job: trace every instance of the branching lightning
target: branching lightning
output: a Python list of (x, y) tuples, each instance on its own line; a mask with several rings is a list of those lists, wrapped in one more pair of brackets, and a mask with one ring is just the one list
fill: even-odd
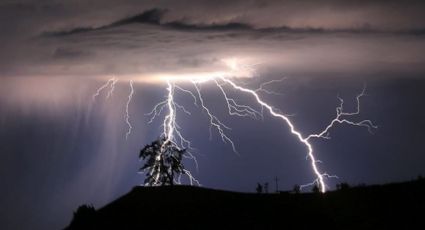
[(266, 86), (271, 84), (281, 82), (287, 79), (285, 78), (287, 77), (283, 77), (283, 78), (277, 80), (273, 80), (265, 82), (260, 84), (259, 88), (256, 89), (255, 92), (262, 92), (273, 95), (277, 95), (279, 96), (284, 94), (277, 92), (267, 89)]
[[(191, 142), (184, 138), (180, 131), (180, 127), (176, 121), (176, 116), (177, 108), (181, 110), (188, 115), (192, 114), (182, 106), (175, 102), (174, 98), (175, 88), (177, 88), (185, 92), (191, 93), (176, 85), (169, 80), (167, 80), (167, 90), (168, 94), (165, 100), (156, 104), (151, 112), (146, 115), (151, 115), (150, 123), (158, 116), (159, 116), (164, 109), (164, 107), (167, 107), (168, 113), (164, 118), (162, 126), (163, 126), (163, 131), (161, 137), (166, 138), (162, 145), (164, 146), (170, 142), (172, 142), (176, 146), (181, 149), (187, 149), (185, 157), (192, 159), (195, 163), (196, 168), (198, 168), (198, 164), (196, 159), (190, 150), (194, 150), (192, 149)], [(189, 170), (184, 169), (184, 172), (188, 177), (191, 185), (195, 183), (198, 185), (200, 185), (199, 181), (193, 176)], [(174, 182), (181, 183), (181, 178), (180, 177)]]
[(342, 124), (346, 123), (345, 124), (364, 127), (368, 129), (368, 131), (372, 133), (372, 129), (374, 129), (379, 128), (373, 124), (372, 121), (368, 120), (363, 120), (359, 122), (357, 122), (351, 121), (343, 117), (348, 117), (358, 115), (360, 114), (360, 98), (364, 96), (365, 96), (366, 85), (365, 87), (364, 85), (362, 92), (356, 96), (356, 110), (353, 112), (344, 112), (344, 101), (342, 98), (338, 97), (340, 104), (336, 109), (336, 117), (331, 121), (327, 127), (320, 132), (315, 134), (311, 134), (306, 138), (307, 140), (311, 138), (324, 138), (328, 139), (329, 130), (337, 123)]
[(205, 104), (199, 87), (196, 82), (192, 81), (194, 85), (202, 108), (207, 114), (209, 118), (210, 126), (209, 130), (210, 132), (210, 140), (212, 137), (212, 127), (215, 127), (219, 134), (223, 142), (227, 142), (231, 144), (233, 151), (237, 153), (234, 142), (226, 135), (225, 130), (225, 129), (230, 130), (231, 128), (222, 123), (216, 116), (211, 113), (211, 112)]
[[(369, 120), (354, 121), (349, 119), (360, 114), (360, 100), (365, 94), (366, 87), (364, 87), (361, 93), (356, 96), (356, 110), (352, 112), (348, 112), (344, 111), (344, 100), (338, 96), (340, 102), (338, 107), (336, 107), (336, 115), (323, 130), (312, 134), (306, 135), (296, 128), (289, 115), (284, 114), (276, 108), (263, 100), (259, 93), (263, 93), (275, 95), (283, 95), (267, 88), (268, 85), (284, 81), (286, 78), (264, 82), (256, 89), (252, 89), (242, 86), (231, 79), (235, 76), (247, 75), (251, 77), (254, 70), (250, 65), (239, 65), (236, 59), (230, 59), (226, 63), (231, 70), (227, 73), (222, 73), (206, 77), (184, 79), (184, 81), (193, 85), (193, 89), (184, 88), (175, 81), (176, 78), (163, 78), (167, 85), (166, 89), (167, 93), (165, 99), (154, 106), (150, 113), (146, 115), (150, 116), (148, 123), (152, 123), (158, 117), (163, 116), (161, 137), (165, 139), (163, 146), (168, 143), (172, 143), (179, 148), (188, 150), (186, 158), (193, 160), (198, 170), (198, 163), (192, 152), (193, 148), (191, 142), (183, 136), (181, 127), (177, 122), (177, 116), (178, 110), (190, 116), (191, 112), (183, 106), (177, 103), (174, 96), (177, 91), (189, 95), (193, 100), (194, 107), (199, 107), (205, 114), (209, 122), (209, 128), (210, 140), (213, 136), (213, 130), (215, 130), (223, 142), (229, 144), (234, 152), (237, 153), (235, 144), (228, 133), (231, 129), (215, 115), (207, 106), (200, 85), (205, 83), (212, 82), (218, 89), (224, 99), (227, 111), (230, 116), (247, 117), (257, 120), (264, 119), (264, 111), (267, 111), (270, 115), (283, 121), (289, 129), (290, 133), (306, 148), (306, 156), (310, 163), (310, 166), (315, 176), (313, 182), (302, 185), (301, 188), (308, 186), (317, 185), (322, 193), (327, 191), (326, 179), (332, 178), (336, 178), (336, 176), (323, 171), (317, 165), (322, 162), (316, 157), (311, 140), (315, 138), (324, 139), (329, 139), (329, 133), (331, 129), (340, 124), (363, 127), (367, 128), (370, 132), (377, 127)], [(240, 103), (226, 92), (227, 86), (236, 91), (247, 94), (255, 99), (257, 109), (251, 106)], [(126, 138), (130, 135), (133, 127), (130, 122), (129, 107), (131, 101), (134, 93), (133, 81), (130, 79), (130, 91), (126, 105), (125, 116), (125, 121), (128, 127)], [(114, 90), (117, 79), (113, 77), (100, 87), (93, 96), (93, 101), (105, 88), (110, 87), (106, 97), (107, 98), (111, 97)], [(195, 178), (189, 170), (184, 169), (184, 174), (189, 178), (190, 184), (196, 184), (200, 185), (199, 181)], [(181, 183), (181, 177), (175, 179), (175, 183)]]
[(356, 98), (357, 100), (357, 110), (351, 113), (343, 112), (343, 101), (340, 97), (340, 106), (336, 108), (337, 114), (336, 116), (325, 129), (317, 134), (312, 134), (306, 137), (304, 137), (302, 133), (296, 129), (294, 125), (288, 117), (280, 113), (276, 112), (274, 108), (270, 105), (263, 101), (256, 92), (255, 90), (251, 90), (240, 86), (236, 84), (232, 81), (226, 78), (220, 78), (225, 82), (229, 83), (233, 88), (252, 95), (261, 106), (268, 110), (271, 115), (278, 118), (282, 119), (289, 127), (292, 134), (302, 143), (306, 146), (308, 152), (307, 155), (310, 160), (311, 166), (317, 178), (314, 182), (301, 186), (303, 187), (311, 185), (315, 183), (319, 185), (321, 192), (326, 192), (325, 178), (336, 177), (327, 173), (322, 173), (316, 164), (322, 162), (316, 159), (312, 144), (308, 141), (312, 138), (325, 138), (330, 129), (334, 127), (335, 124), (340, 123), (345, 123), (350, 125), (367, 127), (369, 131), (373, 128), (378, 128), (369, 120), (363, 120), (359, 122), (354, 122), (346, 119), (342, 119), (343, 116), (349, 116), (358, 115), (360, 112), (360, 98), (364, 96), (365, 88), (363, 90)]
[(111, 82), (110, 89), (108, 92), (106, 97), (107, 99), (111, 97), (115, 88), (115, 84), (119, 81), (117, 80), (119, 79), (113, 78)]
[[(129, 106), (131, 102), (134, 93), (133, 80), (129, 80), (130, 89), (130, 93), (129, 93), (127, 101), (125, 105), (125, 113), (124, 120), (128, 127), (127, 131), (124, 138), (128, 139), (128, 137), (131, 133), (133, 127), (132, 126), (130, 122)], [(93, 101), (95, 101), (97, 97), (101, 94), (102, 91), (109, 87), (109, 89), (106, 95), (106, 99), (109, 99), (112, 95), (115, 89), (115, 86), (118, 81), (118, 79), (114, 77), (110, 79), (107, 82), (100, 86), (92, 96)]]
[(109, 93), (108, 91), (107, 98), (109, 98), (111, 96), (115, 86), (115, 84), (117, 81), (117, 79), (113, 78), (112, 78), (98, 88), (95, 93), (92, 97), (92, 98), (94, 102), (98, 96), (99, 96), (101, 92), (109, 86), (110, 88)]

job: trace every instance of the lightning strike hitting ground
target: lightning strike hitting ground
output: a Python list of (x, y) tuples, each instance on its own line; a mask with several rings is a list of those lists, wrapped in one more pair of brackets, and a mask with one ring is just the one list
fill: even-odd
[(305, 145), (308, 151), (308, 156), (310, 160), (311, 166), (317, 178), (314, 182), (301, 187), (309, 186), (317, 183), (322, 193), (326, 192), (326, 185), (324, 179), (331, 177), (336, 177), (320, 171), (317, 165), (320, 161), (316, 159), (312, 144), (308, 141), (312, 138), (326, 138), (325, 134), (326, 135), (333, 126), (337, 123), (345, 123), (350, 125), (367, 127), (369, 131), (373, 128), (378, 128), (369, 120), (363, 120), (359, 122), (355, 122), (345, 119), (341, 119), (342, 116), (351, 116), (356, 115), (360, 113), (360, 98), (364, 96), (365, 88), (363, 90), (356, 98), (357, 102), (357, 110), (351, 113), (343, 112), (343, 101), (340, 97), (340, 106), (336, 108), (337, 115), (324, 130), (317, 134), (312, 134), (306, 137), (303, 137), (302, 133), (296, 129), (290, 119), (286, 116), (280, 113), (276, 112), (274, 108), (270, 105), (263, 101), (256, 92), (256, 91), (245, 88), (235, 84), (234, 82), (226, 78), (220, 78), (225, 82), (229, 83), (233, 88), (252, 95), (260, 105), (268, 110), (272, 116), (282, 119), (289, 127), (292, 134), (297, 137), (299, 141)]
[[(161, 147), (161, 149), (169, 143), (171, 142), (180, 149), (187, 149), (185, 157), (193, 160), (197, 169), (198, 165), (196, 158), (191, 152), (192, 149), (190, 141), (184, 138), (180, 131), (180, 127), (176, 121), (176, 113), (178, 108), (189, 115), (192, 114), (182, 106), (175, 102), (174, 97), (176, 85), (169, 80), (167, 80), (167, 91), (168, 93), (166, 99), (154, 106), (153, 110), (146, 115), (151, 115), (150, 123), (158, 116), (159, 116), (164, 109), (164, 107), (167, 107), (168, 113), (164, 118), (162, 126), (163, 126), (163, 132), (160, 136), (165, 138), (165, 139)], [(199, 181), (193, 176), (189, 170), (183, 169), (184, 173), (189, 179), (191, 185), (195, 184), (200, 185)], [(154, 185), (159, 185), (158, 178), (159, 180), (159, 172), (156, 176)], [(180, 177), (174, 182), (180, 185), (181, 181), (181, 177)], [(191, 93), (187, 91), (180, 87), (177, 87), (182, 91)], [(157, 156), (159, 162), (160, 157), (161, 156)], [(152, 175), (153, 170), (149, 173)]]
[[(229, 116), (248, 117), (256, 120), (263, 119), (263, 112), (266, 111), (272, 116), (282, 120), (289, 128), (290, 133), (302, 144), (306, 147), (307, 151), (306, 155), (316, 179), (312, 182), (301, 186), (302, 187), (317, 185), (322, 193), (326, 192), (327, 188), (325, 180), (329, 178), (337, 178), (337, 176), (328, 174), (319, 169), (318, 164), (322, 162), (316, 158), (311, 139), (316, 138), (329, 139), (329, 131), (338, 124), (344, 124), (368, 128), (369, 132), (378, 127), (369, 120), (354, 121), (347, 119), (360, 114), (360, 100), (365, 94), (365, 86), (361, 93), (356, 96), (356, 110), (353, 112), (344, 112), (344, 100), (338, 96), (340, 103), (336, 110), (336, 115), (322, 131), (313, 134), (305, 135), (295, 127), (294, 123), (290, 120), (289, 116), (284, 114), (263, 100), (258, 93), (262, 92), (268, 94), (279, 95), (283, 95), (266, 88), (267, 85), (283, 81), (285, 78), (270, 81), (262, 83), (257, 89), (251, 89), (242, 86), (231, 80), (233, 75), (238, 76), (245, 74), (252, 76), (252, 67), (247, 65), (239, 66), (236, 60), (231, 59), (227, 64), (232, 69), (229, 73), (202, 78), (202, 77), (194, 79), (190, 78), (184, 79), (193, 85), (193, 91), (178, 85), (175, 78), (164, 78), (167, 85), (167, 94), (166, 99), (156, 104), (150, 113), (146, 114), (150, 116), (149, 124), (151, 123), (162, 114), (165, 109), (167, 112), (164, 116), (162, 124), (163, 129), (161, 137), (165, 138), (163, 146), (170, 142), (174, 145), (181, 149), (192, 150), (191, 142), (182, 135), (181, 128), (178, 124), (176, 119), (178, 110), (190, 116), (191, 112), (181, 105), (176, 102), (174, 95), (176, 90), (190, 96), (193, 100), (194, 105), (202, 110), (206, 115), (209, 121), (209, 126), (210, 140), (212, 136), (213, 129), (216, 130), (222, 141), (231, 145), (233, 151), (237, 153), (235, 144), (226, 132), (232, 129), (223, 123), (206, 105), (204, 98), (201, 92), (200, 84), (212, 82), (217, 86), (224, 98)], [(248, 105), (241, 104), (229, 96), (225, 87), (228, 85), (235, 90), (249, 95), (253, 97), (260, 107), (260, 111)], [(133, 128), (129, 120), (129, 106), (134, 93), (133, 82), (131, 79), (130, 84), (130, 93), (126, 105), (125, 120), (128, 126), (128, 130), (126, 134), (126, 139), (130, 135)], [(94, 100), (105, 88), (110, 87), (107, 98), (112, 95), (117, 79), (112, 78), (99, 88), (93, 96)], [(200, 185), (199, 181), (188, 170), (184, 169), (184, 173), (189, 179), (191, 185), (194, 183)], [(191, 151), (187, 151), (188, 155), (184, 156), (194, 161), (198, 170), (198, 163)], [(181, 184), (181, 176), (174, 181)], [(156, 181), (155, 185), (159, 185), (158, 180), (159, 172)], [(157, 156), (159, 162), (160, 156)]]

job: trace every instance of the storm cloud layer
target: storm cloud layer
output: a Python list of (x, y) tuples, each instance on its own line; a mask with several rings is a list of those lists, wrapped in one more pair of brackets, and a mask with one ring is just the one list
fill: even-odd
[(272, 71), (296, 74), (319, 72), (337, 75), (347, 72), (372, 75), (378, 72), (384, 75), (403, 73), (416, 74), (423, 70), (425, 44), (423, 40), (425, 21), (423, 14), (424, 4), (419, 1), (371, 1), (366, 2), (348, 1), (234, 1), (230, 2), (224, 1), (131, 1), (109, 2), (83, 1), (79, 3), (72, 1), (46, 1), (34, 3), (24, 1), (0, 4), (3, 32), (0, 39), (3, 51), (0, 55), (2, 76), (32, 75), (53, 76), (99, 76), (112, 74), (123, 75), (145, 75), (154, 73), (199, 72), (223, 68), (222, 59), (235, 57), (247, 60), (251, 64), (258, 64), (258, 70), (265, 74)]
[[(425, 1), (362, 1), (346, 0), (303, 1), (219, 0), (120, 1), (104, 0), (72, 1), (65, 0), (13, 1), (3, 0), (0, 4), (0, 177), (3, 185), (0, 191), (0, 229), (41, 229), (62, 228), (70, 221), (73, 211), (82, 203), (92, 203), (98, 208), (112, 201), (143, 181), (143, 176), (136, 173), (140, 166), (137, 156), (141, 147), (158, 137), (161, 131), (161, 119), (147, 125), (149, 119), (146, 115), (155, 104), (164, 99), (165, 84), (139, 84), (142, 80), (159, 74), (174, 75), (193, 75), (229, 69), (222, 60), (234, 59), (255, 69), (252, 79), (236, 79), (240, 84), (255, 89), (265, 80), (287, 78), (268, 87), (280, 95), (261, 95), (263, 99), (290, 117), (301, 132), (308, 133), (323, 129), (334, 115), (339, 102), (337, 96), (344, 98), (348, 110), (355, 109), (355, 96), (367, 84), (366, 96), (362, 98), (360, 119), (371, 119), (379, 128), (372, 134), (363, 129), (340, 126), (331, 131), (331, 140), (318, 140), (313, 143), (323, 171), (340, 176), (340, 180), (329, 180), (330, 189), (340, 182), (373, 184), (407, 180), (424, 173), (425, 156), (422, 150), (425, 111), (422, 100), (425, 96)], [(314, 179), (302, 145), (289, 134), (287, 126), (267, 115), (261, 121), (229, 116), (221, 91), (211, 85), (201, 85), (205, 102), (218, 117), (231, 128), (229, 135), (235, 142), (239, 155), (234, 154), (230, 146), (223, 143), (215, 132), (209, 140), (208, 120), (202, 111), (192, 104), (192, 97), (176, 92), (175, 98), (192, 112), (192, 116), (178, 113), (178, 121), (185, 136), (192, 141), (197, 151), (199, 172), (191, 160), (184, 163), (206, 187), (230, 190), (252, 192), (258, 182), (269, 182), (271, 186), (275, 176), (279, 177), (280, 189), (285, 190)], [(125, 105), (130, 91), (129, 79), (135, 80), (133, 97), (129, 109), (133, 132), (126, 141)], [(111, 76), (119, 80), (110, 99), (102, 92), (94, 101), (92, 95)], [(252, 98), (229, 89), (229, 94), (239, 102), (252, 103)], [(178, 82), (182, 86), (193, 90), (192, 85)]]

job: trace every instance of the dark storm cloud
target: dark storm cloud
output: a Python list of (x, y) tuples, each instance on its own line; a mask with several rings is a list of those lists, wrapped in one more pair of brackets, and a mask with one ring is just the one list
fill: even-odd
[(270, 27), (265, 27), (257, 28), (250, 24), (239, 22), (234, 22), (203, 24), (191, 24), (186, 21), (174, 21), (164, 22), (164, 17), (168, 10), (154, 8), (139, 14), (113, 22), (110, 24), (98, 27), (79, 27), (66, 31), (55, 31), (42, 33), (49, 36), (62, 36), (101, 30), (132, 24), (137, 24), (139, 23), (160, 26), (167, 29), (189, 31), (197, 32), (198, 31), (248, 31), (260, 33), (277, 33), (281, 32), (304, 33), (384, 33), (395, 34), (418, 35), (423, 35), (425, 30), (424, 28), (405, 29), (392, 29), (374, 28), (366, 24), (364, 26), (357, 28), (334, 28), (318, 27), (316, 28), (307, 26), (307, 27), (292, 28), (288, 26)]
[(140, 23), (145, 24), (154, 25), (162, 27), (166, 29), (188, 31), (228, 31), (251, 30), (257, 30), (251, 26), (247, 24), (239, 23), (211, 24), (189, 24), (183, 21), (175, 21), (163, 23), (161, 22), (167, 10), (161, 9), (150, 9), (140, 14), (119, 20), (108, 25), (101, 26), (96, 28), (88, 27), (80, 27), (72, 29), (68, 31), (48, 32), (43, 33), (44, 35), (51, 36), (62, 36), (88, 32), (95, 31), (110, 29), (111, 28)]
[[(194, 1), (190, 0), (174, 1), (134, 1), (130, 0), (118, 1), (55, 1), (13, 1), (0, 3), (0, 10), (4, 19), (15, 19), (14, 26), (19, 25), (23, 21), (30, 21), (34, 30), (55, 27), (70, 28), (79, 26), (93, 28), (110, 24), (121, 20), (121, 23), (126, 23), (136, 20), (147, 21), (158, 23), (182, 22), (183, 25), (203, 25), (235, 23), (250, 25), (256, 28), (277, 28), (281, 27), (298, 28), (344, 29), (363, 28), (398, 30), (417, 29), (424, 28), (423, 1), (334, 1), (330, 0), (324, 1), (260, 1), (256, 0), (242, 1)], [(150, 9), (167, 9), (167, 14), (159, 20), (148, 20), (131, 16)], [(152, 15), (162, 16), (155, 10)], [(43, 22), (43, 19), (57, 19)]]
[(160, 21), (163, 15), (166, 11), (167, 10), (159, 9), (152, 9), (144, 12), (140, 14), (127, 18), (119, 20), (108, 25), (106, 25), (94, 28), (95, 27), (79, 27), (72, 29), (68, 31), (50, 32), (45, 32), (44, 34), (48, 36), (60, 36), (69, 35), (87, 32), (94, 31), (127, 25), (137, 23), (157, 25), (160, 25)]
[(90, 54), (86, 52), (82, 51), (69, 49), (65, 48), (60, 48), (59, 46), (54, 52), (52, 57), (54, 58), (63, 59), (72, 59), (83, 58), (89, 56)]
[[(348, 1), (196, 1), (85, 1), (35, 1), (4, 2), (0, 4), (1, 26), (4, 32), (0, 37), (0, 43), (3, 51), (0, 55), (0, 69), (3, 76), (30, 75), (84, 75), (89, 76), (116, 73), (135, 74), (160, 71), (153, 68), (152, 63), (163, 62), (165, 71), (210, 71), (218, 63), (207, 63), (203, 66), (184, 66), (179, 59), (218, 60), (230, 57), (242, 57), (252, 59), (254, 63), (266, 63), (267, 68), (294, 73), (302, 67), (306, 72), (318, 70), (330, 72), (352, 70), (363, 72), (369, 68), (373, 72), (382, 71), (388, 67), (395, 69), (399, 72), (415, 72), (422, 71), (424, 56), (418, 51), (424, 46), (423, 37), (425, 25), (424, 4), (420, 1), (370, 1), (364, 2)], [(77, 51), (83, 57), (79, 63), (77, 57)], [(72, 63), (65, 63), (67, 58)]]

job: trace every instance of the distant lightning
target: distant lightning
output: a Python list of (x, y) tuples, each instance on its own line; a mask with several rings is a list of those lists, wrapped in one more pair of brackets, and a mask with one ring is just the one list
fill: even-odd
[(95, 93), (92, 97), (93, 101), (97, 100), (96, 99), (100, 94), (103, 90), (109, 86), (110, 86), (111, 89), (110, 90), (107, 97), (108, 97), (113, 94), (112, 93), (112, 92), (114, 88), (115, 82), (116, 84), (116, 79), (114, 78), (109, 79), (106, 83), (105, 83), (98, 88)]
[(108, 92), (106, 97), (107, 99), (111, 97), (115, 88), (115, 84), (119, 81), (117, 80), (119, 79), (113, 78), (110, 85), (110, 90)]
[[(124, 138), (128, 139), (128, 137), (131, 133), (133, 127), (132, 126), (130, 122), (129, 106), (133, 97), (134, 91), (134, 89), (133, 84), (134, 84), (133, 80), (129, 80), (130, 92), (127, 101), (125, 105), (125, 111), (124, 120), (128, 127), (127, 131)], [(114, 92), (116, 83), (120, 80), (114, 77), (110, 79), (105, 83), (99, 87), (93, 95), (92, 97), (93, 101), (95, 101), (102, 91), (109, 87), (109, 89), (106, 95), (106, 99), (110, 98)]]
[(125, 121), (128, 127), (128, 130), (125, 136), (126, 139), (128, 139), (128, 137), (131, 133), (133, 127), (132, 126), (130, 122), (129, 107), (129, 105), (132, 99), (134, 93), (133, 80), (130, 80), (130, 84), (129, 82), (130, 88), (130, 92), (128, 96), (128, 98), (125, 109)]

